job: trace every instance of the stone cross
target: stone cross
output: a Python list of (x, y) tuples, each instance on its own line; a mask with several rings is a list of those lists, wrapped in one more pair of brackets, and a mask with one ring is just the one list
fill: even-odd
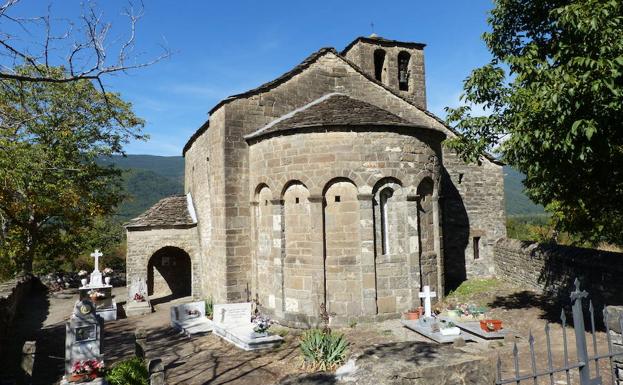
[(103, 256), (103, 254), (98, 250), (100, 249), (96, 249), (95, 252), (89, 255), (95, 259), (94, 264), (94, 271), (99, 271), (99, 258)]
[(432, 291), (431, 293), (429, 285), (425, 285), (422, 292), (419, 293), (419, 298), (424, 298), (425, 317), (430, 317), (432, 316), (431, 309), (431, 298), (436, 297), (436, 292)]

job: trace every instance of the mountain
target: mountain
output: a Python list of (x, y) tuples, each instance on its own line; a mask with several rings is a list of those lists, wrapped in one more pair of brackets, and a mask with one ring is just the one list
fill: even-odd
[(505, 199), (507, 216), (515, 216), (520, 215), (524, 216), (535, 215), (541, 215), (545, 213), (543, 206), (535, 204), (525, 195), (523, 183), (524, 175), (509, 166), (504, 166), (503, 170), (504, 174), (505, 190)]
[(184, 166), (184, 158), (180, 156), (173, 156), (169, 157), (146, 155), (127, 155), (126, 157), (116, 156), (103, 158), (98, 161), (102, 164), (112, 164), (125, 171), (123, 175), (125, 190), (129, 196), (120, 206), (117, 211), (116, 218), (121, 222), (125, 222), (139, 215), (161, 199), (168, 196), (183, 194)]
[[(127, 171), (124, 174), (124, 182), (127, 193), (131, 196), (118, 208), (117, 217), (124, 222), (139, 215), (160, 199), (169, 196), (183, 193), (184, 167), (184, 158), (180, 156), (127, 155), (127, 157), (115, 156), (108, 158), (103, 158), (99, 161), (104, 164), (112, 164)], [(528, 215), (539, 215), (544, 213), (543, 207), (535, 204), (524, 194), (522, 182), (524, 175), (508, 166), (504, 166), (506, 211), (508, 216)]]

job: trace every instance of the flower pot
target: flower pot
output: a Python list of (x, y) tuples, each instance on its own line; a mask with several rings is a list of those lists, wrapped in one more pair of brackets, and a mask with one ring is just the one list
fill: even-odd
[(409, 311), (404, 313), (405, 315), (405, 319), (410, 320), (418, 320), (420, 317), (420, 312), (418, 311)]
[(106, 285), (110, 285), (111, 279), (111, 277), (106, 277), (104, 278), (105, 282)]
[(81, 282), (83, 288), (84, 287), (87, 285), (88, 281), (86, 278), (82, 278), (80, 282)]
[(490, 319), (480, 320), (480, 328), (486, 332), (496, 332), (502, 329), (502, 321), (500, 320)]
[(90, 381), (98, 377), (97, 373), (91, 373), (89, 374), (73, 374), (69, 376), (68, 381), (70, 382), (77, 383), (81, 383)]

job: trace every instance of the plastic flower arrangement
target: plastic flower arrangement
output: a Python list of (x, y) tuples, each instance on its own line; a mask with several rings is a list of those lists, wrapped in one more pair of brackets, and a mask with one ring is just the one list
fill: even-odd
[(114, 272), (114, 270), (112, 268), (106, 267), (103, 271), (104, 276), (111, 277)]
[(101, 298), (105, 298), (106, 296), (106, 294), (97, 290), (93, 289), (92, 289), (87, 293), (89, 297)]
[(82, 277), (86, 277), (88, 273), (88, 272), (84, 270), (80, 270), (78, 273), (78, 276)]
[(72, 367), (72, 374), (77, 375), (85, 375), (96, 374), (100, 372), (104, 367), (104, 363), (95, 359), (90, 360), (81, 360), (74, 363)]
[(139, 293), (135, 293), (133, 299), (134, 301), (139, 302), (143, 302), (145, 301), (145, 297), (141, 294)]
[(262, 314), (257, 314), (252, 317), (252, 323), (255, 325), (253, 331), (257, 333), (263, 333), (267, 332), (270, 327), (273, 323), (273, 322), (269, 317), (261, 315)]

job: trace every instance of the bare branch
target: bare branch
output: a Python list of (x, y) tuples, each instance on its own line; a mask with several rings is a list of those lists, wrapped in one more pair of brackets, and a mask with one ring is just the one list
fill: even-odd
[[(23, 30), (26, 37), (35, 36), (35, 41), (28, 42), (21, 36), (14, 36), (7, 32), (0, 31), (0, 80), (15, 80), (25, 82), (65, 83), (80, 80), (96, 81), (97, 85), (103, 90), (102, 76), (116, 72), (124, 72), (152, 65), (171, 56), (171, 52), (166, 46), (162, 46), (162, 52), (151, 60), (139, 61), (133, 55), (137, 33), (137, 24), (144, 14), (144, 7), (142, 1), (136, 10), (130, 2), (122, 14), (128, 18), (129, 26), (127, 37), (120, 42), (119, 52), (111, 63), (106, 50), (107, 41), (112, 27), (111, 23), (105, 21), (103, 13), (96, 9), (95, 3), (88, 2), (76, 26), (72, 21), (52, 18), (50, 7), (46, 16), (23, 18), (10, 15), (12, 8), (20, 0), (7, 0), (0, 7), (0, 21), (6, 19), (18, 23)], [(16, 69), (21, 63), (36, 68), (36, 74), (24, 74)], [(52, 76), (50, 70), (52, 66), (66, 68), (63, 76)], [(52, 53), (59, 50), (67, 50), (63, 60), (53, 57)], [(60, 28), (66, 32), (55, 35), (54, 31)]]

